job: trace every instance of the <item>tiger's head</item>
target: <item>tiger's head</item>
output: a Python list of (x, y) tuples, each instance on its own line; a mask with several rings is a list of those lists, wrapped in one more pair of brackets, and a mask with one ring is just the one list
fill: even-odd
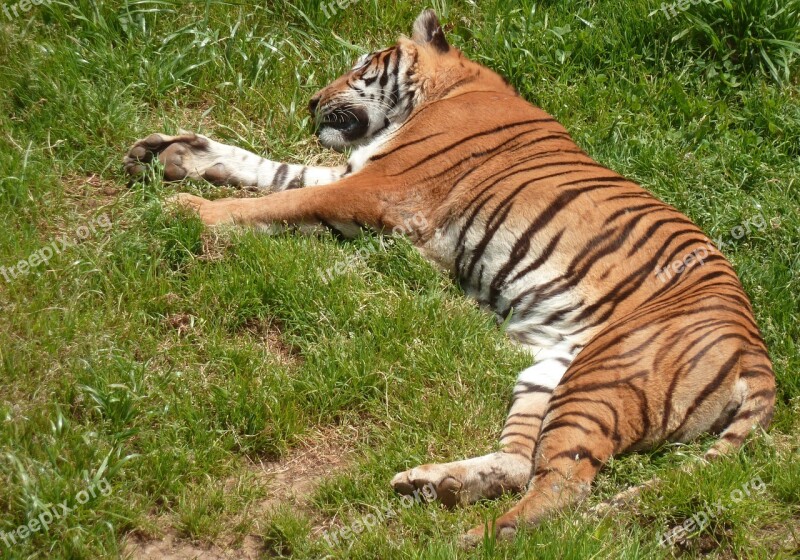
[(367, 144), (376, 136), (403, 122), (421, 104), (445, 95), (468, 77), (484, 73), (503, 80), (491, 71), (466, 59), (459, 51), (448, 44), (438, 18), (433, 10), (426, 10), (419, 15), (414, 24), (411, 38), (400, 38), (394, 46), (360, 57), (349, 71), (314, 95), (309, 104), (309, 109), (315, 120), (318, 138), (323, 145), (338, 151)]

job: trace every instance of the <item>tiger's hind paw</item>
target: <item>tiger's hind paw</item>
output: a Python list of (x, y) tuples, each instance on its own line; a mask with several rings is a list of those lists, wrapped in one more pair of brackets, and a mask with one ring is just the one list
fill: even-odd
[(435, 490), (435, 498), (447, 507), (470, 504), (482, 499), (489, 499), (498, 497), (505, 492), (522, 490), (530, 479), (531, 471), (531, 461), (517, 454), (499, 452), (467, 460), (443, 464), (426, 464), (398, 474), (391, 481), (393, 488), (400, 494), (408, 495), (419, 489), (427, 487)]

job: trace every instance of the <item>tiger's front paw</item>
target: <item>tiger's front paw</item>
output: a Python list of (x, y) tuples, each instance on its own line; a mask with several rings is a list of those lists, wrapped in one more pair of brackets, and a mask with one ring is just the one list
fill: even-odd
[(507, 541), (513, 539), (516, 534), (516, 527), (509, 525), (502, 525), (487, 523), (473, 528), (459, 538), (459, 546), (464, 549), (471, 549), (488, 540)]
[(206, 170), (202, 168), (202, 155), (208, 152), (210, 148), (210, 140), (203, 136), (186, 132), (176, 136), (171, 136), (159, 133), (155, 133), (136, 142), (129, 150), (123, 161), (124, 170), (133, 179), (139, 178), (145, 173), (146, 165), (150, 163), (156, 158), (164, 165), (164, 181), (178, 181), (189, 177), (196, 178), (202, 175)]
[(206, 226), (218, 226), (236, 224), (238, 215), (236, 206), (240, 201), (236, 199), (220, 199), (212, 201), (187, 193), (181, 193), (168, 197), (165, 201), (165, 205), (170, 208), (187, 210), (196, 213)]
[(169, 197), (165, 201), (165, 205), (169, 208), (181, 210), (187, 210), (201, 215), (201, 210), (205, 205), (211, 202), (199, 196), (192, 195), (188, 193), (180, 193)]

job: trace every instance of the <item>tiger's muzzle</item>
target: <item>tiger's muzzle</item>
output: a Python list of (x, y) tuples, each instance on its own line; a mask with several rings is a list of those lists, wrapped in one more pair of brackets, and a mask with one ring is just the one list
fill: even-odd
[[(370, 122), (369, 116), (365, 109), (347, 104), (342, 106), (325, 106), (320, 103), (320, 97), (313, 97), (309, 104), (309, 110), (315, 122), (316, 128), (316, 134), (325, 145), (325, 140), (333, 135), (340, 137), (341, 143), (347, 144), (354, 143), (362, 139), (368, 133)], [(338, 146), (329, 146), (335, 148)]]

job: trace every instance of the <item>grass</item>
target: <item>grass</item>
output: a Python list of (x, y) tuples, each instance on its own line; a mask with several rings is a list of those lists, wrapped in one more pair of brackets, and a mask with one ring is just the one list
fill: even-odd
[[(334, 161), (311, 138), (305, 107), (309, 96), (344, 70), (359, 53), (386, 46), (409, 27), (424, 4), (361, 0), (327, 20), (315, 1), (261, 3), (55, 0), (10, 20), (0, 14), (0, 265), (10, 267), (64, 235), (76, 240), (90, 223), (96, 226), (84, 239), (10, 282), (0, 277), (0, 528), (6, 534), (41, 514), (46, 505), (65, 502), (73, 511), (9, 548), (0, 541), (2, 558), (116, 558), (124, 555), (126, 541), (172, 535), (184, 542), (233, 550), (255, 534), (260, 557), (329, 558), (739, 558), (789, 558), (800, 548), (800, 360), (798, 356), (800, 296), (800, 91), (796, 74), (797, 23), (774, 11), (797, 2), (746, 2), (762, 7), (743, 14), (701, 4), (667, 20), (655, 2), (598, 0), (590, 3), (435, 2), (455, 46), (506, 75), (525, 97), (555, 115), (590, 154), (684, 211), (713, 237), (721, 239), (749, 294), (773, 357), (779, 385), (778, 407), (771, 431), (753, 437), (741, 453), (689, 475), (677, 468), (710, 444), (710, 440), (615, 458), (600, 475), (591, 503), (658, 474), (665, 482), (635, 504), (602, 520), (583, 518), (584, 507), (566, 512), (508, 544), (491, 542), (471, 553), (456, 550), (456, 535), (509, 507), (514, 497), (449, 512), (435, 505), (404, 507), (388, 486), (391, 475), (416, 464), (482, 454), (495, 445), (516, 373), (528, 364), (495, 324), (401, 239), (362, 238), (345, 244), (329, 237), (261, 236), (248, 232), (206, 233), (196, 219), (163, 211), (160, 201), (176, 187), (154, 183), (126, 188), (120, 160), (130, 143), (154, 131), (196, 130), (283, 161)], [(347, 458), (337, 471), (320, 461), (321, 484), (301, 508), (286, 504), (268, 515), (257, 506), (275, 493), (256, 467), (288, 458), (319, 440)], [(397, 514), (350, 539), (328, 544), (322, 534), (390, 506)], [(723, 508), (681, 542), (659, 547), (660, 535), (721, 501)], [(112, 490), (79, 503), (80, 492), (105, 479)], [(320, 273), (344, 259), (352, 264), (327, 284)], [(215, 196), (231, 193), (195, 182), (180, 188)]]

